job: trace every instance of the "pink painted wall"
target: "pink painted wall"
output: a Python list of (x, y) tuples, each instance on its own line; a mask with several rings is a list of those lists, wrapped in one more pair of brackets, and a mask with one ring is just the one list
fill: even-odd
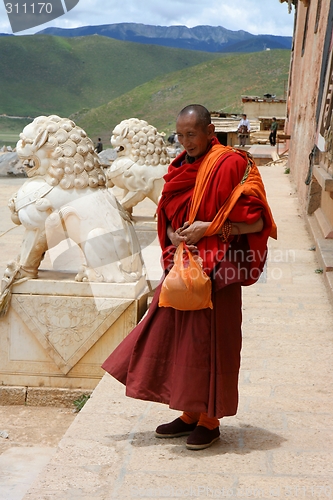
[[(305, 183), (309, 165), (309, 155), (316, 141), (316, 111), (324, 42), (326, 33), (328, 13), (331, 1), (326, 0), (322, 1), (318, 30), (314, 34), (317, 12), (318, 0), (311, 0), (308, 7), (304, 6), (303, 2), (298, 2), (294, 38), (294, 49), (292, 53), (291, 60), (289, 87), (289, 94), (287, 104), (287, 112), (286, 133), (291, 135), (289, 158), (289, 164), (291, 175), (297, 187), (298, 194), (302, 207), (306, 209), (309, 188)], [(309, 10), (308, 17), (307, 30), (303, 56), (302, 50), (307, 10)]]

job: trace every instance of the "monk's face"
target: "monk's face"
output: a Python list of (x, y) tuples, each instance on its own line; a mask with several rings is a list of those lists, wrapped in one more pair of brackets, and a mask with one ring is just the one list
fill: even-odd
[(211, 140), (214, 135), (214, 125), (212, 124), (205, 126), (198, 122), (196, 114), (192, 112), (178, 117), (176, 125), (176, 130), (180, 144), (184, 147), (188, 155), (196, 159), (205, 154), (210, 144)]

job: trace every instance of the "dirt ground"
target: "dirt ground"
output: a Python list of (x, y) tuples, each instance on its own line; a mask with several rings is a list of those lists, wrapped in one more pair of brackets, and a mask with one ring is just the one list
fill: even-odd
[[(46, 446), (55, 447), (59, 442), (66, 431), (73, 421), (77, 414), (71, 409), (67, 408), (44, 407), (22, 406), (0, 406), (0, 455), (10, 448), (22, 446), (28, 447), (41, 446)], [(6, 431), (8, 438), (1, 437), (1, 431)]]

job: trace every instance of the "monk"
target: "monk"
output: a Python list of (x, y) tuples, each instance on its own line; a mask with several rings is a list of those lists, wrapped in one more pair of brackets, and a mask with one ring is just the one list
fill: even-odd
[[(238, 403), (238, 378), (240, 365), (242, 312), (241, 307), (241, 287), (255, 283), (260, 276), (267, 256), (267, 241), (269, 236), (276, 238), (276, 227), (269, 208), (260, 174), (252, 159), (246, 152), (221, 145), (216, 137), (209, 111), (201, 105), (195, 104), (185, 107), (178, 115), (176, 124), (177, 136), (185, 150), (170, 164), (158, 209), (158, 231), (166, 277), (173, 264), (173, 256), (178, 244), (185, 243), (188, 249), (201, 257), (204, 271), (212, 278), (212, 307), (193, 311), (159, 306), (159, 298), (163, 280), (157, 288), (147, 314), (106, 360), (102, 367), (126, 386), (126, 396), (168, 404), (170, 408), (182, 411), (181, 415), (173, 421), (157, 426), (155, 433), (156, 438), (172, 438), (187, 436), (186, 448), (199, 451), (210, 446), (220, 438), (219, 418), (236, 415)], [(190, 204), (197, 203), (195, 220), (189, 224)]]

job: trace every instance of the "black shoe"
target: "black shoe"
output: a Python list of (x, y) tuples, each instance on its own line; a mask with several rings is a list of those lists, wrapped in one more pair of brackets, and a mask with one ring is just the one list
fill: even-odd
[(162, 438), (172, 438), (190, 435), (192, 431), (196, 428), (197, 422), (190, 424), (185, 423), (179, 416), (178, 418), (171, 422), (166, 424), (163, 424), (157, 427), (155, 433), (155, 437)]
[(204, 449), (210, 447), (213, 443), (219, 439), (220, 435), (219, 426), (212, 430), (210, 430), (206, 427), (197, 425), (196, 427), (187, 439), (186, 448), (192, 450), (199, 450)]

